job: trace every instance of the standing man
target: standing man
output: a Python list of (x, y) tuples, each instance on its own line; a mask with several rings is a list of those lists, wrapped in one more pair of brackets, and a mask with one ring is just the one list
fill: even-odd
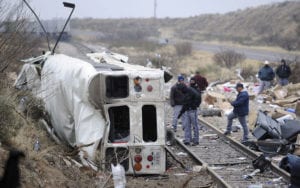
[(206, 87), (207, 89), (208, 84), (207, 79), (205, 77), (201, 76), (199, 71), (196, 71), (196, 73), (194, 77), (193, 77), (201, 92), (205, 91)]
[[(190, 80), (190, 87), (191, 87), (196, 90), (199, 94), (199, 105), (197, 106), (198, 110), (198, 113), (200, 113), (200, 105), (202, 101), (202, 96), (201, 95), (202, 93), (197, 83), (196, 82), (195, 78), (193, 76)], [(202, 128), (202, 126), (198, 127), (201, 128)]]
[(200, 93), (201, 91), (197, 83), (196, 82), (195, 76), (194, 78), (193, 76), (190, 80), (190, 84), (189, 82), (190, 86), (191, 87), (193, 88)]
[[(177, 130), (178, 116), (182, 108), (184, 97), (184, 95), (181, 90), (182, 90), (182, 87), (187, 87), (184, 82), (184, 77), (180, 75), (179, 77), (178, 75), (178, 82), (171, 88), (170, 97), (170, 103), (173, 108), (173, 119), (172, 124), (174, 132), (178, 131)], [(182, 125), (184, 121), (184, 116), (182, 116)]]
[(284, 86), (288, 84), (289, 83), (288, 79), (291, 74), (291, 70), (289, 66), (287, 65), (285, 60), (283, 58), (281, 61), (281, 65), (278, 66), (276, 70), (276, 75), (277, 75), (279, 79), (278, 84), (282, 86)]
[(249, 111), (249, 96), (247, 92), (248, 91), (243, 91), (244, 87), (243, 88), (243, 84), (239, 83), (236, 85), (236, 89), (238, 93), (237, 97), (235, 101), (231, 102), (231, 104), (234, 108), (232, 112), (228, 115), (228, 120), (227, 129), (224, 134), (225, 135), (230, 135), (231, 133), (233, 119), (238, 118), (239, 121), (242, 126), (243, 130), (243, 137), (242, 142), (244, 142), (248, 140), (248, 135), (249, 133), (246, 121), (246, 116), (248, 115)]
[(271, 82), (274, 78), (275, 76), (275, 74), (272, 68), (269, 66), (269, 62), (267, 61), (265, 61), (264, 64), (264, 66), (260, 69), (258, 73), (258, 77), (260, 80), (260, 85), (259, 89), (258, 94), (262, 93), (262, 91), (271, 87)]
[[(192, 145), (194, 146), (199, 144), (199, 131), (197, 115), (197, 108), (200, 104), (201, 103), (200, 98), (200, 94), (192, 87), (182, 87), (182, 89), (181, 89), (185, 96), (184, 97), (183, 106), (178, 117), (179, 119), (182, 114), (185, 116), (184, 119), (184, 137), (185, 137), (184, 141), (183, 141), (185, 145), (190, 145), (192, 141)], [(192, 138), (192, 129), (194, 131), (194, 135)]]

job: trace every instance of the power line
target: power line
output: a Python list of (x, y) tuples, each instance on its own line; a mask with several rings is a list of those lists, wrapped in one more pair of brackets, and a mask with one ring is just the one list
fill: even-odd
[(154, 0), (154, 18), (156, 18), (157, 4), (157, 0)]

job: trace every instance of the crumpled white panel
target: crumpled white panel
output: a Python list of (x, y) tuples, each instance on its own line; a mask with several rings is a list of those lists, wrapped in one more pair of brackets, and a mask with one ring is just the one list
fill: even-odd
[(50, 116), (52, 125), (55, 131), (60, 138), (72, 146), (78, 145), (77, 146), (93, 143), (93, 145), (82, 149), (87, 152), (90, 157), (94, 157), (94, 153), (104, 133), (105, 121), (100, 111), (95, 109), (88, 101), (88, 88), (89, 80), (93, 78), (97, 73), (93, 66), (86, 62), (60, 54), (54, 54), (56, 55), (49, 56), (42, 69), (41, 84), (41, 91), (39, 96), (44, 100), (46, 109)]

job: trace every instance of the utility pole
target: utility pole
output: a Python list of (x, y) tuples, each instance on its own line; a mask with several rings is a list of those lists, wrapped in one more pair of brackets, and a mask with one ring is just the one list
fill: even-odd
[(157, 0), (154, 0), (154, 18), (156, 18), (156, 14), (157, 6)]

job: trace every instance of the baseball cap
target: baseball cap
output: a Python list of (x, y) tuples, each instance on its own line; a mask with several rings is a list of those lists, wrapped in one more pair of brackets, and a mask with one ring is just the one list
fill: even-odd
[(244, 88), (243, 84), (241, 83), (237, 83), (235, 88), (240, 88), (238, 87)]
[(184, 77), (180, 75), (179, 77), (178, 75), (178, 81), (184, 81)]

